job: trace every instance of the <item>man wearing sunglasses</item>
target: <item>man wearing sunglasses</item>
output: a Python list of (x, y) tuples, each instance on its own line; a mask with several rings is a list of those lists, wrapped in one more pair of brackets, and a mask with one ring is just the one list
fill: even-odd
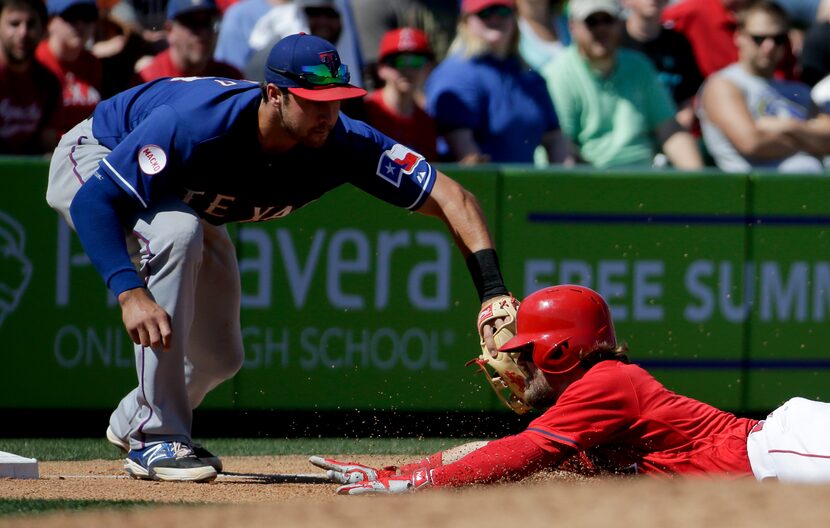
[(830, 152), (830, 116), (820, 113), (812, 101), (809, 86), (800, 82), (779, 80), (774, 77), (775, 70), (786, 51), (789, 28), (786, 13), (776, 4), (762, 0), (741, 12), (738, 18), (738, 29), (735, 39), (739, 56), (738, 62), (709, 77), (702, 89), (702, 104), (698, 110), (704, 139), (708, 150), (720, 169), (732, 172), (744, 172), (754, 168), (767, 168), (787, 172), (822, 172), (824, 168), (820, 158)]
[(87, 48), (94, 36), (98, 18), (98, 11), (95, 0), (47, 0), (47, 9), (49, 17), (47, 28), (47, 38), (38, 45), (36, 53), (38, 60), (51, 70), (61, 81), (63, 94), (63, 108), (58, 125), (59, 134), (64, 133), (90, 114), (101, 99), (102, 68), (100, 60), (89, 52)]
[(620, 48), (623, 31), (618, 0), (572, 0), (569, 5), (570, 26), (573, 43), (561, 54), (543, 68), (542, 73), (558, 114), (563, 133), (568, 137), (580, 159), (598, 168), (651, 167), (654, 157), (661, 149), (675, 168), (688, 170), (702, 168), (702, 160), (695, 141), (676, 119), (677, 110), (669, 91), (659, 80), (656, 71), (646, 56), (634, 50)]
[(130, 450), (124, 463), (126, 472), (139, 479), (211, 481), (221, 469), (220, 460), (191, 440), (192, 411), (209, 391), (239, 371), (244, 355), (239, 316), (241, 289), (236, 252), (224, 224), (237, 221), (256, 222), (283, 217), (347, 182), (390, 204), (439, 218), (447, 225), (467, 261), (481, 301), (494, 302), (507, 294), (485, 220), (474, 196), (434, 168), (419, 154), (366, 125), (339, 114), (340, 101), (365, 95), (365, 90), (350, 84), (350, 72), (332, 43), (311, 35), (297, 34), (284, 38), (271, 49), (263, 84), (224, 78), (165, 78), (135, 87), (101, 103), (92, 116), (66, 134), (53, 155), (46, 199), (75, 229), (89, 257), (121, 305), (124, 324), (136, 346), (138, 386), (123, 399), (111, 417), (106, 438)]

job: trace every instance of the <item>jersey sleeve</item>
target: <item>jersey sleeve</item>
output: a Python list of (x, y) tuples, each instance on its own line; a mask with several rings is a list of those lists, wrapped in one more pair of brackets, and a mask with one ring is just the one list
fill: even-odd
[(356, 170), (348, 171), (349, 182), (364, 191), (390, 204), (411, 210), (418, 210), (430, 195), (436, 179), (436, 171), (423, 155), (399, 143), (366, 124), (341, 115), (346, 137), (341, 152), (354, 160)]
[(526, 432), (490, 442), (455, 462), (430, 470), (432, 482), (437, 487), (457, 487), (475, 484), (485, 484), (503, 481), (513, 481), (522, 479), (546, 467), (553, 467), (573, 453), (570, 449), (543, 449), (530, 439)]
[(169, 107), (161, 106), (155, 109), (136, 126), (99, 164), (99, 172), (109, 177), (130, 196), (137, 201), (145, 208), (149, 205), (153, 191), (172, 171), (171, 167), (187, 157), (187, 152), (181, 152), (182, 145), (177, 145), (179, 128), (177, 113)]
[(627, 430), (630, 425), (635, 422), (640, 413), (638, 401), (629, 377), (618, 372), (610, 371), (584, 377), (567, 388), (553, 407), (531, 423), (525, 432), (529, 439), (545, 450), (559, 452), (563, 445), (581, 451), (612, 441), (618, 432)]

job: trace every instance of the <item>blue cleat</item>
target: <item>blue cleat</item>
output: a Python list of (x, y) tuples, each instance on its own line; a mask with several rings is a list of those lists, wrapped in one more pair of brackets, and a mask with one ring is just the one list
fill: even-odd
[(175, 442), (160, 442), (146, 447), (140, 450), (131, 450), (124, 462), (124, 470), (134, 478), (148, 480), (179, 481), (207, 482), (216, 479), (217, 471), (210, 464), (196, 456), (192, 447), (186, 444)]

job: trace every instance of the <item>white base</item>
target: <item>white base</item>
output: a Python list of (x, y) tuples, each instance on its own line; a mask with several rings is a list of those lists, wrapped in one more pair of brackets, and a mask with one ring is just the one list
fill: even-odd
[(22, 457), (17, 455), (0, 451), (0, 478), (35, 479), (39, 479), (39, 472), (38, 463), (36, 459)]

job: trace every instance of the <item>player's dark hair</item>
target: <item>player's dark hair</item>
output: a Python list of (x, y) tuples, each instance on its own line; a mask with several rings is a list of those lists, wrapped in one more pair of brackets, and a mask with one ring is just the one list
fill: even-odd
[(0, 0), (0, 14), (7, 8), (27, 9), (32, 11), (37, 14), (43, 28), (45, 28), (47, 19), (46, 2), (42, 0)]
[(737, 25), (738, 29), (744, 29), (748, 18), (755, 13), (764, 13), (783, 22), (784, 25), (789, 28), (789, 17), (787, 13), (778, 3), (768, 0), (758, 0), (739, 12), (737, 16)]
[(580, 362), (581, 366), (586, 369), (586, 370), (603, 361), (610, 360), (620, 361), (626, 364), (630, 364), (631, 362), (627, 354), (629, 349), (627, 343), (623, 342), (614, 347), (606, 347), (600, 346), (586, 357), (581, 359)]

